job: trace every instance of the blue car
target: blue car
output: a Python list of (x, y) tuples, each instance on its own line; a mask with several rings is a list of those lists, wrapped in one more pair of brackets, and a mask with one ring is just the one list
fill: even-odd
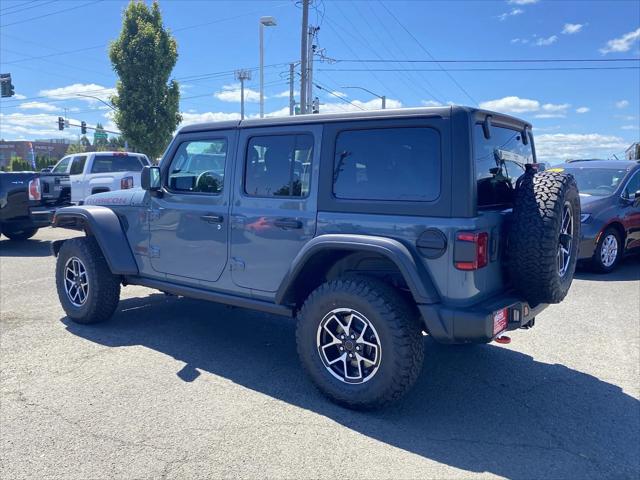
[(582, 226), (579, 253), (579, 260), (584, 264), (589, 264), (597, 272), (608, 273), (615, 269), (620, 259), (626, 254), (640, 250), (640, 162), (623, 160), (574, 160), (550, 169), (570, 173), (574, 176), (579, 188), (582, 212), (581, 217)]

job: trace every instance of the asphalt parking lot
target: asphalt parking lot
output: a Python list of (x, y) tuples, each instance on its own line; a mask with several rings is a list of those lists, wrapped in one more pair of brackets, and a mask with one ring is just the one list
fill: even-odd
[(49, 256), (49, 241), (71, 235), (70, 231), (43, 229), (30, 241), (19, 243), (0, 240), (0, 390), (0, 478), (128, 479), (165, 478), (342, 478), (350, 480), (374, 478), (638, 478), (640, 474), (640, 261), (628, 258), (617, 272), (607, 276), (579, 272), (566, 301), (543, 312), (533, 330), (512, 332), (512, 344), (465, 347), (438, 346), (427, 338), (426, 366), (415, 388), (405, 400), (389, 409), (371, 413), (356, 413), (331, 404), (312, 387), (299, 366), (295, 350), (293, 321), (238, 309), (160, 294), (142, 287), (125, 287), (116, 317), (106, 324), (79, 327), (66, 319), (55, 294), (54, 257)]

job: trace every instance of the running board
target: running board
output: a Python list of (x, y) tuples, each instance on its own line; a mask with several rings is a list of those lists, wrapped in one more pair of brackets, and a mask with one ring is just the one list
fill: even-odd
[(165, 281), (134, 276), (125, 276), (123, 284), (140, 285), (176, 295), (204, 300), (233, 306), (255, 310), (277, 315), (289, 317), (293, 317), (293, 310), (287, 306), (260, 300), (236, 296), (202, 289), (188, 286), (180, 285)]

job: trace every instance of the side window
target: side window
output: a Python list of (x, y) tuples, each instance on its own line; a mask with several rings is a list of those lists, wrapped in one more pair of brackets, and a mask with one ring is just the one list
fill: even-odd
[(342, 199), (406, 201), (432, 201), (440, 196), (440, 136), (436, 129), (424, 127), (395, 128), (343, 131), (338, 134), (336, 141), (333, 191), (335, 196)]
[(77, 156), (73, 158), (73, 159), (70, 170), (70, 175), (78, 175), (83, 173), (85, 164), (86, 162), (87, 156)]
[(623, 193), (623, 196), (628, 199), (634, 198), (636, 192), (640, 190), (640, 171), (636, 171), (632, 177), (627, 184)]
[(313, 136), (309, 134), (300, 134), (296, 135), (280, 135), (252, 137), (249, 141), (245, 161), (244, 191), (247, 195), (265, 197), (306, 197), (309, 192), (311, 165), (313, 154)]
[(52, 169), (52, 173), (66, 173), (70, 162), (72, 158), (73, 157), (66, 157), (62, 159), (61, 159), (56, 166)]
[(218, 194), (222, 192), (224, 180), (224, 175), (227, 153), (227, 139), (222, 138), (207, 140), (187, 141), (180, 144), (170, 164), (168, 178), (168, 186), (170, 190), (199, 193)]

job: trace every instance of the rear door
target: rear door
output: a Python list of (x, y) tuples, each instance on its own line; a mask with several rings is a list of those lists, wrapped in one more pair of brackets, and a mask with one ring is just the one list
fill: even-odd
[(314, 237), (316, 226), (318, 163), (322, 130), (321, 125), (299, 125), (292, 127), (245, 128), (240, 134), (232, 210), (231, 243), (231, 265), (233, 282), (239, 286), (265, 292), (276, 292), (293, 259), (307, 241)]
[(83, 174), (87, 159), (87, 155), (78, 155), (73, 157), (69, 169), (69, 176), (71, 184), (71, 202), (78, 203), (86, 198), (84, 182), (83, 181)]
[(625, 229), (627, 233), (626, 244), (626, 249), (631, 249), (640, 248), (640, 208), (634, 195), (640, 190), (640, 170), (636, 170), (627, 183), (621, 195), (626, 201), (623, 207), (623, 211), (622, 216)]
[(159, 194), (151, 196), (149, 216), (150, 235), (149, 254), (154, 271), (181, 282), (217, 281), (224, 270), (228, 257), (228, 240), (230, 179), (237, 131), (231, 130), (181, 135), (172, 145), (162, 166), (163, 189)]

